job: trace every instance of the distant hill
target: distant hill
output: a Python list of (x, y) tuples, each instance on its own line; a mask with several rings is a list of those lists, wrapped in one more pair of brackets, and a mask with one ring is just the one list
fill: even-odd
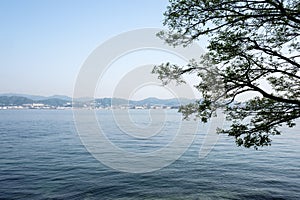
[(61, 99), (53, 98), (41, 100), (36, 100), (30, 99), (26, 97), (16, 96), (0, 96), (0, 106), (21, 106), (27, 104), (31, 104), (36, 103), (48, 105), (57, 107), (58, 106), (65, 106), (68, 102), (68, 101)]
[(24, 97), (35, 101), (47, 99), (47, 97), (36, 95), (21, 94), (15, 93), (3, 93), (5, 94), (0, 94), (0, 97), (6, 96), (9, 97)]
[(100, 105), (105, 107), (113, 105), (114, 106), (126, 105), (135, 106), (140, 106), (144, 105), (153, 106), (176, 106), (183, 105), (194, 102), (196, 100), (188, 99), (183, 99), (185, 98), (179, 99), (174, 98), (172, 99), (160, 99), (152, 97), (141, 100), (128, 100), (120, 98), (103, 98), (97, 99), (95, 100), (96, 104)]
[(63, 100), (65, 99), (54, 98), (50, 98), (48, 99), (37, 101), (37, 103), (41, 103), (47, 105), (58, 107), (59, 106), (64, 106), (68, 103), (71, 103), (71, 101)]
[(124, 105), (128, 104), (129, 101), (125, 99), (119, 98), (99, 98), (95, 99), (95, 101), (98, 105), (106, 107), (109, 106), (113, 105), (117, 106), (120, 105)]
[[(75, 106), (79, 107), (86, 106), (106, 107), (117, 106), (125, 106), (123, 105), (133, 106), (178, 106), (194, 102), (194, 100), (188, 99), (183, 99), (185, 98), (179, 99), (174, 98), (172, 99), (160, 99), (152, 97), (141, 100), (130, 100), (119, 98), (99, 98), (95, 99), (89, 98), (81, 98), (73, 102)], [(16, 94), (9, 93), (7, 94), (0, 94), (0, 106), (21, 106), (25, 104), (37, 103), (56, 107), (61, 106), (69, 106), (72, 102), (72, 98), (67, 96), (59, 95), (54, 95), (49, 97), (37, 96), (36, 95)]]
[(55, 95), (51, 96), (45, 98), (47, 99), (59, 99), (67, 101), (72, 101), (72, 98), (64, 95)]
[(64, 95), (55, 95), (47, 97), (46, 96), (34, 95), (25, 94), (13, 93), (3, 93), (5, 94), (0, 94), (0, 97), (6, 96), (9, 97), (14, 97), (12, 96), (19, 97), (23, 97), (36, 101), (51, 99), (60, 99), (68, 101), (72, 101), (72, 98)]
[(16, 96), (0, 96), (0, 106), (19, 106), (25, 104), (30, 104), (34, 103), (34, 100), (24, 97)]

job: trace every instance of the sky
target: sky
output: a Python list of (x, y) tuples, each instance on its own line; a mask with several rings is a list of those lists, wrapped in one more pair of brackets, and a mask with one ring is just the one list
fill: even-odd
[[(157, 28), (163, 28), (163, 14), (169, 1), (163, 0), (153, 0), (149, 1), (133, 0), (121, 0), (99, 1), (90, 0), (86, 1), (72, 0), (42, 0), (44, 1), (34, 0), (19, 1), (11, 0), (4, 0), (0, 2), (0, 66), (1, 70), (0, 89), (0, 93), (23, 93), (37, 95), (50, 96), (55, 94), (72, 96), (76, 79), (84, 62), (93, 51), (100, 45), (111, 38), (121, 33), (137, 29), (150, 27)], [(151, 92), (148, 87), (144, 92), (138, 90), (136, 98), (140, 99), (145, 97), (154, 96), (165, 98), (171, 97), (167, 92), (157, 88)], [(104, 90), (98, 91), (97, 97), (104, 97), (111, 96), (112, 87), (108, 81)], [(115, 73), (108, 74), (106, 79), (116, 83), (118, 82)], [(136, 55), (136, 58), (142, 59), (142, 55)]]

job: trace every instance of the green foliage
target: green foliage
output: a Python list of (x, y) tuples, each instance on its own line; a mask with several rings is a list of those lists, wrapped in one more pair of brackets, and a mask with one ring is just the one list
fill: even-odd
[[(194, 114), (205, 123), (218, 108), (222, 108), (227, 115), (227, 119), (232, 122), (230, 129), (226, 130), (218, 130), (219, 133), (224, 133), (235, 137), (237, 145), (255, 148), (271, 144), (270, 135), (280, 134), (279, 127), (285, 124), (292, 128), (295, 124), (294, 120), (300, 117), (300, 65), (299, 61), (300, 43), (300, 2), (295, 0), (263, 0), (259, 1), (205, 0), (170, 0), (170, 4), (165, 13), (164, 25), (168, 27), (169, 31), (161, 32), (157, 35), (172, 45), (187, 45), (205, 35), (209, 38), (208, 52), (201, 57), (201, 62), (192, 61), (186, 66), (179, 66), (168, 63), (157, 66), (152, 70), (166, 85), (172, 80), (176, 80), (178, 84), (183, 82), (182, 75), (188, 73), (195, 73), (202, 79), (196, 87), (202, 94), (203, 100), (179, 108), (185, 118)], [(235, 103), (236, 97), (249, 91), (256, 92), (258, 96), (242, 104)], [(268, 87), (262, 87), (263, 83), (268, 84)]]

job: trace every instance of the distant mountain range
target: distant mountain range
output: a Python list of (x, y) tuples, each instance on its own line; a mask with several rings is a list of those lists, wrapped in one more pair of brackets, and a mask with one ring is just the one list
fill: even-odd
[[(146, 107), (153, 106), (161, 106), (176, 107), (190, 103), (194, 102), (196, 100), (182, 98), (180, 99), (172, 98), (174, 99), (160, 99), (152, 97), (141, 100), (130, 100), (119, 98), (95, 98), (97, 99), (85, 98), (77, 99), (73, 102), (73, 106), (78, 107), (87, 107), (91, 106), (96, 107), (101, 107), (124, 106), (148, 106)], [(63, 107), (70, 106), (72, 102), (72, 98), (67, 96), (59, 95), (55, 95), (47, 97), (43, 96), (32, 95), (24, 94), (19, 94), (7, 93), (5, 94), (0, 94), (0, 106), (22, 106), (30, 104), (42, 104), (53, 107)]]
[(2, 96), (12, 97), (13, 96), (20, 97), (24, 97), (32, 100), (37, 101), (43, 100), (57, 98), (55, 99), (60, 99), (68, 101), (72, 101), (72, 98), (64, 95), (54, 95), (46, 97), (47, 96), (33, 95), (26, 94), (10, 93), (3, 93), (5, 94), (0, 94), (0, 98)]
[(61, 106), (65, 106), (69, 103), (71, 103), (71, 101), (63, 100), (65, 99), (53, 98), (41, 98), (43, 99), (37, 98), (40, 100), (38, 100), (35, 98), (32, 99), (27, 97), (19, 96), (0, 96), (0, 106), (22, 106), (30, 104), (42, 104), (56, 107)]

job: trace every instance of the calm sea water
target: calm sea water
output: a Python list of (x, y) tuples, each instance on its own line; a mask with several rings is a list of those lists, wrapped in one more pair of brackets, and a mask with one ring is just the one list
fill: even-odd
[[(91, 155), (82, 144), (76, 131), (73, 118), (72, 111), (62, 110), (1, 110), (0, 115), (0, 199), (300, 199), (300, 127), (289, 129), (282, 135), (274, 137), (272, 146), (257, 150), (236, 147), (232, 139), (222, 135), (218, 142), (208, 156), (203, 159), (198, 158), (200, 147), (207, 129), (207, 125), (200, 125), (200, 129), (193, 143), (180, 159), (160, 170), (148, 173), (136, 174), (116, 171), (102, 164)], [(114, 124), (110, 110), (97, 111), (98, 116), (106, 116), (102, 122), (110, 133), (122, 134)], [(180, 115), (171, 109), (167, 115), (175, 116), (177, 120), (169, 121), (167, 127), (170, 133), (176, 130), (180, 121)], [(141, 119), (149, 113), (144, 110), (136, 110), (131, 113), (134, 119)], [(120, 146), (128, 144), (127, 140), (118, 140)], [(139, 151), (137, 144), (132, 151)]]

